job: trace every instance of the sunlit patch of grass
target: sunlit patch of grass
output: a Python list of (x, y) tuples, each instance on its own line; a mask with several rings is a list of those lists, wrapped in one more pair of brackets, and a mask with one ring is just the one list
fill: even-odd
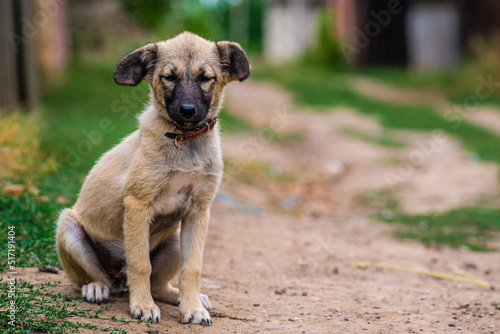
[(56, 164), (55, 160), (42, 154), (38, 137), (40, 129), (37, 118), (23, 114), (15, 113), (11, 114), (0, 115), (0, 185), (10, 182), (25, 184), (31, 184), (41, 180), (41, 176), (56, 169)]

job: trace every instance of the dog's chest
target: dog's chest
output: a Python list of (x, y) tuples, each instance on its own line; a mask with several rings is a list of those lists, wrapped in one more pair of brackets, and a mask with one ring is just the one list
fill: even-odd
[(171, 172), (165, 183), (153, 202), (151, 207), (153, 220), (152, 219), (151, 232), (153, 234), (162, 232), (176, 226), (179, 221), (185, 216), (189, 214), (194, 214), (200, 205), (192, 205), (201, 201), (208, 196), (206, 186), (208, 182), (207, 176), (199, 173)]

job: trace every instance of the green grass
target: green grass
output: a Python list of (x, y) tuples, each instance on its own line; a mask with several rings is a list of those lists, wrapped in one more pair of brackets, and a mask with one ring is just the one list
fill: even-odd
[[(0, 223), (1, 227), (0, 242), (1, 245), (7, 245), (7, 232), (9, 226), (15, 226), (15, 248), (14, 253), (16, 257), (16, 266), (25, 267), (44, 265), (59, 265), (55, 244), (55, 222), (58, 210), (63, 206), (52, 201), (42, 202), (37, 202), (34, 196), (26, 191), (19, 197), (15, 197), (3, 195), (0, 196)], [(7, 247), (2, 247), (0, 251), (1, 260), (0, 263), (0, 270), (7, 268)]]
[(493, 240), (495, 236), (498, 238), (500, 229), (500, 208), (475, 207), (461, 208), (445, 212), (416, 215), (409, 215), (399, 214), (387, 216), (380, 213), (377, 218), (383, 221), (393, 223), (399, 224), (400, 228), (395, 232), (397, 237), (418, 240), (427, 246), (432, 246), (444, 244), (453, 247), (458, 247), (465, 246), (474, 251), (489, 251), (494, 250), (487, 246), (487, 242)]
[[(33, 284), (29, 282), (17, 282), (15, 292), (15, 296), (9, 294), (10, 290), (10, 281), (2, 281), (0, 278), (0, 307), (2, 311), (0, 314), (0, 327), (3, 333), (9, 333), (13, 334), (24, 333), (51, 333), (55, 334), (70, 333), (79, 333), (78, 329), (90, 329), (96, 332), (103, 333), (101, 332), (120, 334), (128, 333), (125, 330), (114, 327), (97, 326), (83, 322), (72, 322), (66, 319), (70, 317), (80, 317), (90, 319), (100, 319), (101, 322), (116, 322), (118, 323), (135, 322), (135, 320), (118, 319), (114, 317), (110, 318), (102, 317), (100, 314), (112, 307), (111, 305), (99, 306), (88, 308), (82, 308), (79, 304), (84, 302), (82, 298), (52, 293), (52, 288), (60, 286), (60, 282), (51, 282), (43, 284)], [(12, 302), (15, 306), (15, 319), (9, 318), (10, 312), (9, 307)]]

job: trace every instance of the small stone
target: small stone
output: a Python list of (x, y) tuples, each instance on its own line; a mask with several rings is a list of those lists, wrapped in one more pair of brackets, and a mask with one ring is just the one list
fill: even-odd
[(332, 176), (336, 176), (342, 174), (345, 170), (345, 166), (341, 161), (337, 160), (332, 160), (328, 162), (327, 163), (325, 167), (325, 171)]
[(155, 329), (151, 329), (147, 331), (147, 334), (159, 334), (159, 331)]
[(303, 292), (302, 295), (302, 296), (306, 296), (309, 294), (307, 292)]
[(380, 319), (381, 318), (380, 314), (379, 316), (375, 316), (375, 319)]
[(301, 197), (299, 195), (295, 195), (291, 194), (292, 195), (287, 195), (280, 200), (280, 206), (281, 206), (286, 209), (291, 209), (300, 205), (301, 201)]
[(48, 273), (59, 274), (61, 270), (58, 267), (54, 266), (47, 266), (49, 265), (45, 266), (39, 267), (39, 271), (42, 272)]
[(464, 266), (468, 269), (477, 269), (477, 267), (476, 263), (475, 263), (471, 261), (464, 261)]
[(260, 306), (260, 303), (253, 303), (253, 306), (256, 307)]
[(354, 317), (352, 316), (345, 316), (344, 319), (346, 321), (348, 321)]

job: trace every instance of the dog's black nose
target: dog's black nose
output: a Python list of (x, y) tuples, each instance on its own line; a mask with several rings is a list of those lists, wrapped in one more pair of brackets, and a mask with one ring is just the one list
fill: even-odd
[(187, 104), (183, 104), (180, 108), (179, 114), (180, 112), (180, 114), (183, 118), (188, 119), (192, 118), (196, 113), (196, 109), (194, 105)]

